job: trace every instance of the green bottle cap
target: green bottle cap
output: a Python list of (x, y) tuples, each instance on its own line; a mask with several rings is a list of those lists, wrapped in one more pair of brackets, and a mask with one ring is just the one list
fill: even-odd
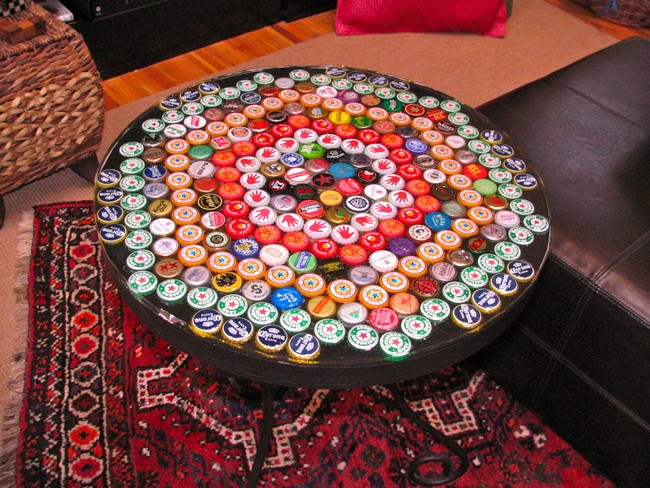
[(405, 358), (410, 354), (412, 347), (411, 340), (403, 333), (396, 331), (390, 331), (383, 334), (380, 339), (380, 348), (385, 357), (390, 360), (395, 361), (401, 360)]
[(214, 307), (218, 300), (218, 295), (214, 289), (202, 286), (191, 289), (187, 295), (187, 302), (192, 308), (200, 310)]
[(137, 271), (129, 277), (128, 282), (129, 288), (135, 297), (141, 297), (149, 295), (155, 291), (158, 283), (157, 277), (152, 273), (148, 271)]
[(157, 291), (157, 295), (164, 303), (172, 305), (180, 303), (184, 300), (187, 293), (187, 285), (182, 280), (173, 278), (163, 281), (158, 286)]
[(280, 318), (280, 324), (288, 333), (295, 333), (302, 332), (308, 329), (311, 324), (311, 317), (305, 310), (299, 309), (291, 309), (284, 312)]
[(346, 329), (342, 323), (333, 319), (322, 319), (315, 324), (314, 329), (314, 333), (320, 342), (326, 345), (332, 345), (341, 342), (345, 337)]
[(373, 349), (379, 342), (379, 336), (376, 330), (365, 324), (360, 324), (355, 326), (348, 331), (348, 343), (356, 349), (367, 351)]

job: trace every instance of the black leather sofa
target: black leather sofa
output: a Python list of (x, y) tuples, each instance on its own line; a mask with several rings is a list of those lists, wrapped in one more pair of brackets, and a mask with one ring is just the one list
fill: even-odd
[(552, 227), (551, 252), (531, 300), (513, 327), (470, 362), (484, 369), (615, 483), (628, 487), (650, 487), (650, 42), (637, 37), (617, 44), (478, 108), (509, 135), (526, 153), (543, 178), (550, 203)]

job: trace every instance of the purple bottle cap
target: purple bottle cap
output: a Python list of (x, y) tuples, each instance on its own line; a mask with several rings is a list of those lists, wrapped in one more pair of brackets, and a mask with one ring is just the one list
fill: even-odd
[(415, 255), (416, 246), (411, 240), (405, 237), (397, 237), (389, 240), (389, 250), (399, 257), (407, 256), (411, 255)]

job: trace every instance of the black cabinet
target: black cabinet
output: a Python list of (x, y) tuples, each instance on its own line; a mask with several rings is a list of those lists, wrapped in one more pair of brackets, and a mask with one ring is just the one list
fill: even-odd
[(292, 20), (336, 8), (336, 0), (194, 0), (190, 1), (176, 0), (62, 0), (64, 4), (75, 14), (75, 22), (71, 24), (83, 36), (104, 80), (190, 51), (253, 30), (285, 20)]

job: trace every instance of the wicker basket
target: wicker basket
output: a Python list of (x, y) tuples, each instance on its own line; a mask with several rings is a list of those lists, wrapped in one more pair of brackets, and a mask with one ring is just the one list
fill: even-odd
[(81, 36), (75, 31), (37, 5), (30, 3), (28, 9), (12, 17), (16, 20), (32, 18), (36, 15), (46, 18), (47, 30), (45, 34), (14, 45), (0, 40), (0, 196), (25, 184), (93, 155), (100, 142), (103, 124), (103, 94), (97, 69)]
[(589, 9), (593, 13), (613, 22), (623, 25), (633, 27), (650, 27), (650, 0), (572, 0), (577, 4)]

